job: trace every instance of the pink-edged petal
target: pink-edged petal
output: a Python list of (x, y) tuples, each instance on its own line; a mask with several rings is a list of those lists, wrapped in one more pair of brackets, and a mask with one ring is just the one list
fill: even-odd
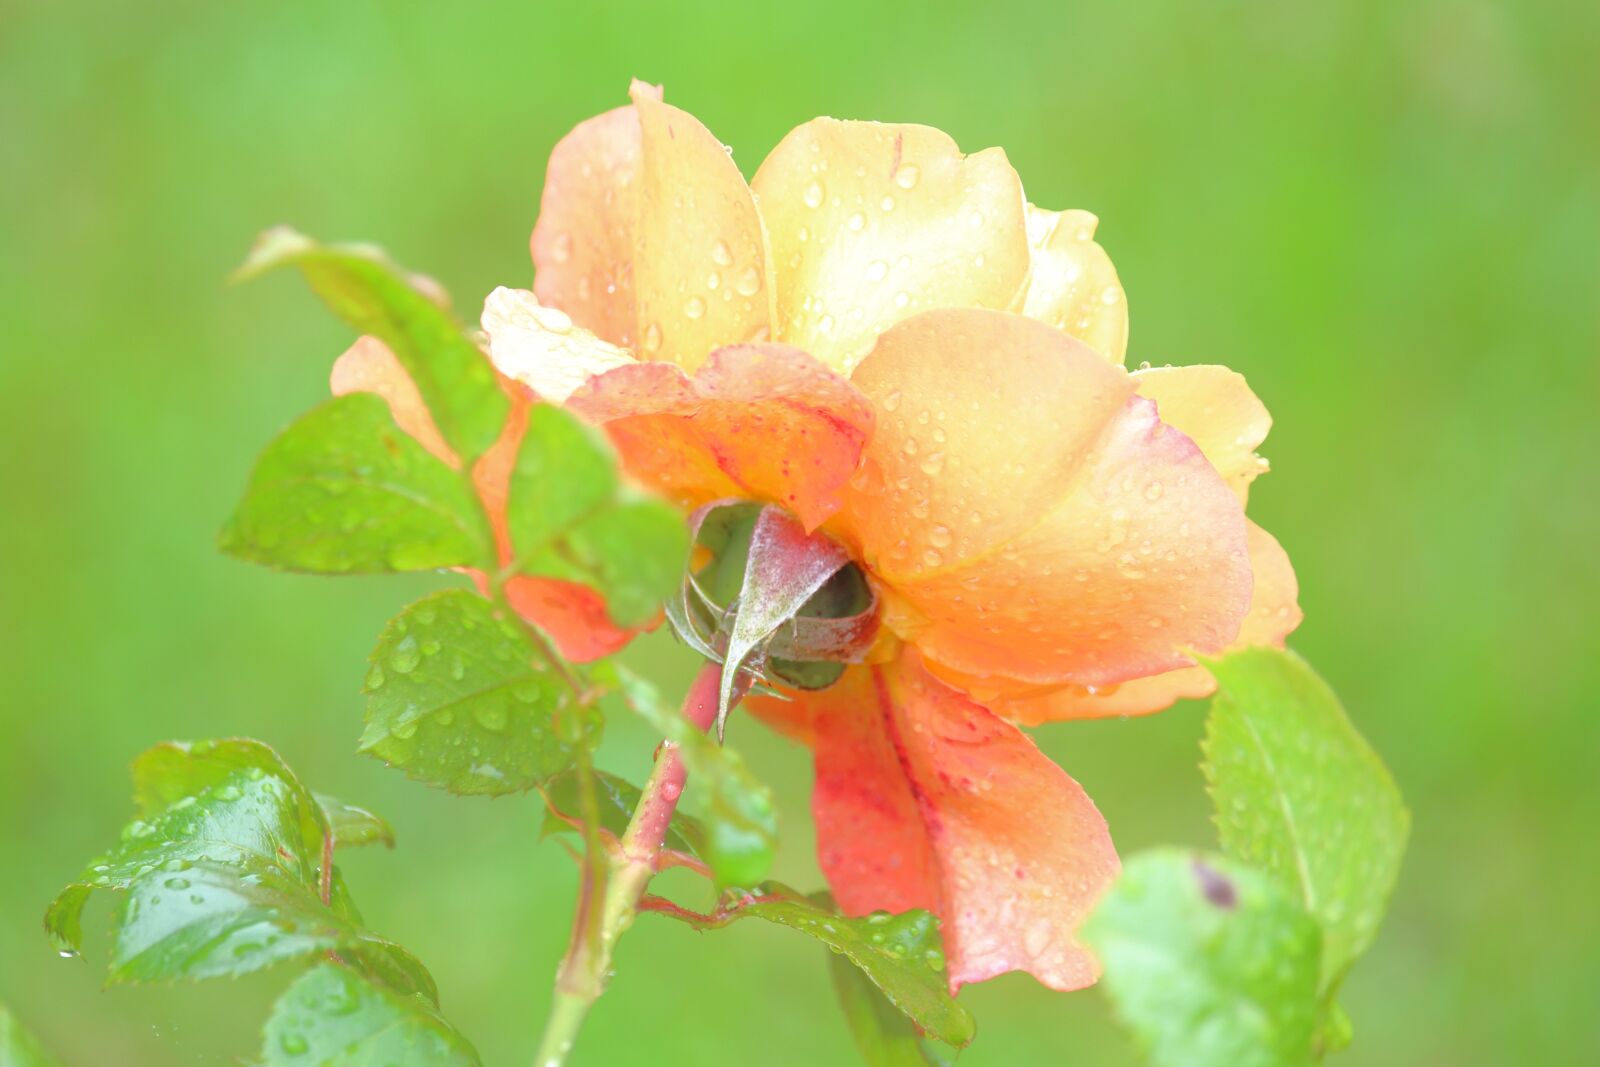
[[(1208, 697), (1216, 690), (1214, 678), (1202, 666), (1192, 666), (1094, 690), (1078, 686), (1066, 686), (1044, 692), (1012, 696), (990, 702), (997, 713), (1022, 724), (1032, 725), (1050, 721), (1148, 714), (1162, 710), (1180, 699)], [(1228, 649), (1260, 645), (1279, 648), (1304, 617), (1298, 603), (1298, 584), (1287, 554), (1273, 536), (1252, 522), (1248, 525), (1249, 555), (1255, 584), (1251, 605), (1238, 636)]]
[(1128, 339), (1128, 313), (1126, 297), (1110, 258), (1093, 237), (1099, 220), (1088, 211), (1072, 210), (1061, 212), (1043, 210), (1028, 204), (1027, 219), (1032, 268), (1023, 308), (1024, 315), (1046, 322), (1079, 339), (1119, 366), (1124, 362)]
[(1272, 424), (1271, 416), (1240, 374), (1217, 364), (1141, 369), (1131, 376), (1140, 394), (1155, 401), (1163, 422), (1175, 427), (1195, 441), (1210, 462), (1234, 490), (1242, 503), (1247, 497), (1250, 483), (1268, 469), (1268, 463), (1253, 451), (1263, 442)]
[(948, 135), (927, 126), (817, 119), (792, 130), (764, 161), (752, 181), (769, 234), (776, 283), (776, 337), (805, 349), (842, 373), (849, 374), (885, 328), (920, 311), (941, 307), (1009, 308), (1019, 303), (1030, 262), (1021, 182), (1001, 149), (988, 149), (966, 157)]
[(1192, 440), (1158, 420), (1153, 403), (1136, 396), (1127, 374), (1070, 336), (1023, 316), (970, 309), (924, 313), (887, 331), (851, 380), (883, 411), (842, 519), (856, 532), (867, 564), (887, 585), (885, 622), (938, 666), (1001, 688), (1009, 683), (1107, 685), (1192, 664), (1183, 651), (1218, 652), (1235, 637), (1249, 603), (1251, 583), (1242, 506)]
[(330, 375), (330, 390), (336, 397), (363, 391), (377, 395), (387, 403), (396, 424), (432, 454), (453, 467), (460, 467), (459, 459), (443, 438), (417, 387), (396, 356), (383, 342), (372, 336), (362, 336), (336, 360)]
[(951, 989), (1011, 971), (1027, 971), (1051, 988), (1070, 991), (1093, 983), (1099, 972), (1094, 958), (1076, 939), (1076, 928), (1118, 870), (1118, 860), (1103, 819), (1079, 785), (1039, 752), (1026, 735), (928, 674), (912, 650), (894, 663), (850, 669), (838, 686), (798, 697), (807, 708), (816, 764), (815, 809), (820, 862), (841, 908), (850, 914), (923, 907), (941, 916)]
[(870, 405), (851, 384), (796, 348), (775, 344), (749, 344), (720, 348), (692, 377), (670, 363), (640, 363), (618, 368), (593, 379), (570, 397), (568, 407), (587, 419), (605, 426), (633, 477), (690, 505), (726, 496), (748, 497), (779, 503), (813, 530), (839, 508), (843, 487), (855, 470), (875, 420)]
[[(578, 324), (606, 341), (629, 348), (639, 342), (633, 272), (639, 208), (640, 122), (632, 103), (582, 122), (557, 144), (550, 157), (536, 226), (530, 241), (536, 272), (534, 290), (542, 304), (563, 310)], [(640, 85), (635, 90), (660, 98), (661, 89)]]

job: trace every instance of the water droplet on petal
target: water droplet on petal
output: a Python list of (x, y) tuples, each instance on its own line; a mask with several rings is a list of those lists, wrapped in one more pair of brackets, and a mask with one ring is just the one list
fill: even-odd
[(693, 297), (688, 300), (684, 306), (684, 314), (691, 319), (699, 319), (705, 314), (706, 308), (705, 302), (698, 297)]
[(804, 192), (804, 202), (808, 207), (815, 208), (820, 206), (824, 197), (824, 189), (819, 181), (811, 181)]
[(762, 278), (760, 272), (755, 267), (750, 267), (743, 272), (738, 280), (736, 287), (738, 292), (744, 296), (752, 296), (760, 290), (762, 285)]
[(724, 241), (718, 240), (713, 248), (712, 253), (712, 260), (720, 266), (725, 267), (732, 265), (733, 257), (728, 245)]
[(895, 184), (901, 188), (907, 190), (914, 188), (920, 175), (920, 171), (917, 165), (913, 163), (904, 163), (897, 170), (894, 177)]

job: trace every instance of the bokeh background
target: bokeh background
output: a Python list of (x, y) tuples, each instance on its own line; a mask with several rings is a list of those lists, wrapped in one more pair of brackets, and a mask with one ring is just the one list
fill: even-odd
[[(447, 1011), (495, 1067), (528, 1062), (566, 932), (575, 878), (559, 848), (536, 841), (536, 800), (458, 801), (354, 755), (364, 657), (387, 615), (435, 581), (285, 577), (223, 559), (212, 545), (257, 449), (324, 392), (328, 365), (350, 338), (288, 274), (235, 290), (222, 283), (259, 228), (285, 221), (328, 239), (372, 239), (445, 282), (469, 317), (492, 285), (528, 283), (527, 243), (548, 150), (574, 122), (623, 101), (630, 75), (652, 79), (732, 146), (747, 175), (789, 127), (817, 114), (923, 122), (945, 128), (968, 150), (1004, 145), (1038, 204), (1093, 209), (1131, 298), (1133, 362), (1224, 362), (1243, 371), (1277, 417), (1251, 510), (1294, 554), (1308, 620), (1292, 641), (1326, 674), (1395, 771), (1415, 811), (1415, 837), (1386, 931), (1344, 994), (1357, 1031), (1349, 1066), (1600, 1063), (1595, 878), (1600, 872), (1597, 722), (1599, 471), (1600, 7), (1473, 0), (1067, 3), (582, 4), (157, 0), (96, 8), (60, 0), (6, 0), (0, 16), (0, 994), (71, 1064), (226, 1064), (248, 1058), (284, 972), (197, 987), (102, 989), (103, 934), (88, 964), (56, 960), (39, 928), (45, 902), (129, 815), (126, 761), (159, 738), (251, 734), (275, 743), (312, 783), (388, 814), (401, 844), (342, 861), (373, 926), (412, 946), (437, 974)], [(787, 931), (750, 923), (708, 936), (647, 917), (621, 945), (617, 979), (585, 1030), (577, 1064), (852, 1063), (819, 949)], [(1100, 801), (1123, 848), (1212, 841), (1196, 759), (1203, 708), (1191, 703), (1150, 719), (1047, 727), (1040, 740)], [(1133, 1064), (1099, 994), (1056, 995), (1017, 975), (967, 990), (981, 1033), (962, 1064)], [(786, 835), (778, 875), (815, 886), (805, 754), (742, 722), (731, 736), (779, 791)], [(635, 722), (614, 723), (602, 764), (641, 776), (652, 740)], [(653, 640), (634, 659), (669, 688), (691, 669), (670, 641)]]

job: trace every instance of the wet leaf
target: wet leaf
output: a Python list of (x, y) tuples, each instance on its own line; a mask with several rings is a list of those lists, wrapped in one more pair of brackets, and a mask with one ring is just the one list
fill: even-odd
[(1376, 934), (1399, 870), (1409, 828), (1409, 816), (1391, 774), (1350, 721), (1333, 692), (1301, 658), (1287, 651), (1248, 649), (1207, 664), (1220, 683), (1206, 727), (1204, 771), (1213, 796), (1222, 847), (1228, 855), (1275, 876), (1324, 927), (1323, 988), (1331, 990)]
[(366, 809), (321, 793), (313, 795), (326, 823), (332, 832), (337, 846), (341, 847), (380, 844), (392, 848), (395, 842), (393, 829), (383, 818)]
[(954, 1062), (954, 1055), (925, 1038), (907, 1016), (898, 1011), (869, 978), (842, 953), (830, 953), (829, 966), (835, 990), (857, 1049), (869, 1067), (947, 1067)]
[(336, 869), (329, 874), (330, 903), (322, 902), (321, 855), (323, 809), (269, 746), (247, 739), (158, 744), (134, 763), (138, 817), (124, 829), (120, 841), (60, 894), (46, 914), (46, 927), (60, 950), (74, 955), (81, 948), (81, 913), (92, 892), (106, 890), (123, 894), (114, 922), (112, 981), (142, 981), (244, 974), (278, 962), (333, 950), (374, 978), (404, 992), (436, 996), (430, 975), (405, 949), (365, 929)]
[(401, 995), (376, 985), (348, 969), (327, 962), (304, 974), (278, 999), (264, 1029), (262, 1061), (266, 1067), (364, 1067), (377, 1064), (425, 1064), (431, 1067), (476, 1067), (482, 1062), (469, 1042), (442, 1018), (427, 998)]
[(618, 483), (615, 455), (601, 434), (554, 405), (538, 405), (529, 410), (528, 423), (512, 473), (507, 508), (508, 526), (520, 573), (578, 582), (596, 588), (606, 599), (608, 612), (622, 627), (648, 623), (679, 585), (688, 551), (688, 532), (678, 511), (664, 503), (639, 495)]
[(1101, 982), (1123, 1021), (1136, 1033), (1156, 1067), (1299, 1067), (1311, 1061), (1313, 1031), (1317, 1018), (1321, 933), (1315, 921), (1270, 877), (1225, 860), (1172, 850), (1156, 850), (1131, 858), (1118, 881), (1087, 922), (1081, 934), (1096, 951), (1105, 969)]
[(490, 554), (490, 537), (481, 508), (465, 478), (429, 453), (395, 425), (383, 400), (362, 392), (335, 398), (319, 405), (280, 434), (259, 457), (239, 506), (219, 537), (220, 548), (236, 558), (288, 570), (324, 574), (386, 573), (484, 565)]
[(410, 605), (389, 623), (372, 654), (365, 684), (366, 726), (359, 749), (403, 770), (410, 778), (466, 795), (498, 795), (526, 791), (572, 765), (575, 745), (599, 724), (593, 714), (583, 710), (521, 630), (485, 598), (457, 588), (432, 595)]
[(284, 265), (295, 265), (332, 311), (358, 332), (378, 337), (393, 352), (410, 375), (446, 441), (466, 461), (487, 450), (498, 437), (509, 406), (496, 381), (491, 365), (450, 313), (417, 285), (414, 278), (369, 246), (322, 245), (287, 227), (264, 232), (235, 276), (239, 279), (250, 278)]
[(694, 727), (678, 710), (665, 704), (652, 685), (621, 667), (608, 667), (629, 705), (665, 737), (678, 746), (689, 775), (688, 795), (705, 823), (705, 839), (696, 847), (720, 886), (747, 886), (759, 882), (770, 869), (777, 841), (776, 815), (770, 790), (751, 773), (741, 757)]
[(949, 993), (938, 920), (932, 913), (919, 909), (897, 914), (880, 912), (858, 917), (845, 916), (778, 883), (767, 883), (747, 892), (731, 892), (720, 909), (711, 917), (673, 911), (662, 912), (703, 929), (718, 928), (743, 919), (755, 918), (789, 927), (816, 939), (853, 965), (883, 999), (925, 1034), (959, 1049), (972, 1041), (976, 1027), (969, 1013)]

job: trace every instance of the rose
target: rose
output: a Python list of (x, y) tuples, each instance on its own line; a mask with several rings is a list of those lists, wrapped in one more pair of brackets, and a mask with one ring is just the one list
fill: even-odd
[[(776, 502), (846, 546), (878, 591), (886, 626), (872, 656), (830, 688), (786, 702), (752, 700), (756, 713), (814, 748), (820, 864), (846, 912), (927, 907), (942, 916), (952, 987), (1021, 968), (1058, 990), (1091, 984), (1097, 967), (1073, 931), (1118, 868), (1105, 823), (1088, 797), (1013, 724), (1152, 711), (1214, 687), (1190, 656), (1244, 643), (1279, 644), (1300, 619), (1292, 568), (1276, 541), (1245, 518), (1244, 505), (1270, 418), (1239, 375), (1212, 365), (1126, 372), (1127, 302), (1087, 212), (1034, 209), (999, 149), (964, 157), (946, 135), (926, 127), (817, 119), (790, 133), (747, 185), (722, 145), (693, 117), (662, 102), (660, 90), (635, 82), (631, 104), (582, 123), (554, 149), (533, 239), (534, 291), (495, 290), (482, 317), (491, 357), (518, 399), (558, 402), (607, 429), (631, 475), (691, 507), (727, 496)], [(589, 589), (520, 578), (512, 602), (577, 657), (601, 655), (627, 641)], [(437, 432), (394, 359), (365, 341), (340, 361), (334, 389), (367, 388), (387, 396), (400, 424), (438, 452)], [(521, 430), (515, 413), (503, 444), (474, 471), (492, 515), (503, 507), (506, 461)]]

